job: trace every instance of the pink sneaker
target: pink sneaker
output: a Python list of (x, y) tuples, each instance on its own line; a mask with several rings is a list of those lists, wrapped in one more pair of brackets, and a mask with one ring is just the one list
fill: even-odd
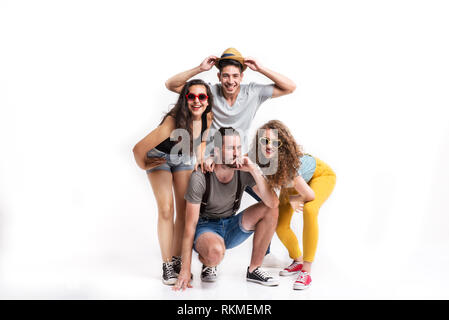
[(296, 290), (300, 290), (308, 288), (311, 284), (312, 280), (310, 275), (307, 272), (301, 271), (297, 279), (293, 285), (293, 289)]
[(294, 275), (298, 273), (302, 270), (303, 265), (301, 262), (293, 261), (290, 266), (289, 266), (285, 268), (279, 272), (280, 276), (287, 276)]

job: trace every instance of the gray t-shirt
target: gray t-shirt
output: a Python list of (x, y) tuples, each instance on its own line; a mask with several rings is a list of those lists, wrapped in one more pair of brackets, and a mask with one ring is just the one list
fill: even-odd
[[(209, 198), (206, 205), (205, 212), (200, 214), (200, 218), (209, 218), (213, 219), (230, 217), (234, 214), (233, 209), (238, 184), (237, 177), (237, 172), (235, 171), (232, 180), (227, 183), (221, 183), (217, 178), (214, 172), (210, 172), (210, 187)], [(192, 172), (187, 191), (184, 197), (186, 201), (195, 204), (200, 204), (206, 189), (206, 176), (199, 170)], [(243, 191), (246, 186), (252, 187), (257, 183), (249, 172), (240, 171), (241, 186)]]
[(221, 84), (209, 84), (214, 98), (214, 105), (213, 112), (214, 116), (209, 137), (210, 140), (214, 133), (221, 127), (232, 127), (235, 129), (239, 130), (242, 137), (242, 150), (244, 154), (248, 152), (248, 142), (247, 138), (251, 124), (260, 105), (268, 99), (272, 97), (274, 86), (274, 84), (259, 84), (252, 82), (248, 84), (240, 84), (240, 91), (235, 102), (232, 106), (229, 106), (222, 93)]

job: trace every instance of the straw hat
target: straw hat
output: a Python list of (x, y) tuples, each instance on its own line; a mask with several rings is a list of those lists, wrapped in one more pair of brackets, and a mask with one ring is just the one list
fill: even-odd
[(234, 60), (238, 62), (242, 65), (242, 71), (244, 71), (245, 70), (247, 66), (244, 63), (244, 59), (240, 52), (237, 49), (233, 48), (229, 48), (225, 50), (221, 56), (214, 65), (217, 66), (218, 69), (218, 65), (221, 60), (224, 60), (229, 59)]

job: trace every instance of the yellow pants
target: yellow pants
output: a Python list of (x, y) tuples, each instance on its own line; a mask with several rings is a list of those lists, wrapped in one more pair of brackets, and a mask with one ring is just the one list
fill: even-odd
[[(308, 184), (313, 190), (315, 194), (315, 200), (305, 203), (303, 211), (303, 247), (304, 253), (303, 260), (309, 262), (313, 262), (318, 244), (318, 214), (320, 208), (330, 195), (336, 183), (336, 176), (333, 170), (325, 163), (315, 157), (316, 161), (316, 168), (314, 174)], [(279, 217), (276, 231), (279, 238), (286, 248), (288, 249), (289, 255), (292, 259), (299, 259), (302, 255), (297, 238), (290, 226), (294, 210), (291, 206), (288, 199), (289, 195), (298, 194), (294, 188), (282, 188), (280, 194)]]

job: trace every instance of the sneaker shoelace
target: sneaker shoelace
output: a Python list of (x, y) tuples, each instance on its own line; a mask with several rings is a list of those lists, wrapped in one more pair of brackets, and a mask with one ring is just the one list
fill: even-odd
[(286, 268), (284, 269), (290, 271), (292, 270), (297, 266), (301, 264), (300, 262), (295, 261), (293, 262), (292, 263), (292, 264)]
[(258, 268), (257, 268), (252, 272), (256, 275), (260, 277), (265, 280), (268, 280), (266, 279), (271, 278), (268, 273)]
[(173, 256), (172, 261), (173, 267), (175, 271), (175, 272), (179, 272), (181, 268), (182, 262), (181, 257)]
[(177, 256), (173, 256), (172, 261), (172, 263), (177, 264), (177, 263), (180, 264), (182, 260), (181, 257)]
[(164, 273), (166, 277), (166, 278), (170, 279), (171, 278), (175, 278), (176, 276), (173, 266), (173, 263), (169, 262), (163, 264)]
[(216, 269), (216, 267), (212, 267), (204, 266), (203, 271), (202, 269), (202, 274), (203, 272), (204, 276), (212, 276), (210, 275), (215, 276), (216, 274), (217, 267)]
[(308, 273), (306, 272), (300, 272), (300, 273), (297, 280), (295, 281), (298, 282), (305, 283), (307, 279)]

